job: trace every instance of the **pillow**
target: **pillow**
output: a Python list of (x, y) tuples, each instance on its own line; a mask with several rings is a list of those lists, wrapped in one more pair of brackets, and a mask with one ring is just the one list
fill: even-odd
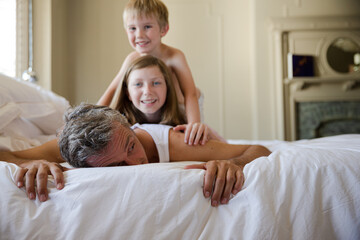
[[(0, 130), (5, 128), (14, 120), (19, 117), (21, 113), (21, 109), (14, 103), (12, 102), (8, 102), (10, 103), (4, 104), (0, 107)], [(1, 94), (0, 97), (1, 99)]]
[(35, 84), (22, 81), (0, 74), (0, 118), (4, 118), (4, 113), (9, 111), (1, 111), (2, 108), (8, 108), (10, 103), (16, 106), (20, 111), (19, 117), (25, 118), (37, 126), (46, 134), (54, 134), (58, 128), (60, 128), (63, 124), (62, 116), (65, 111), (70, 105), (66, 99), (50, 91), (46, 90)]

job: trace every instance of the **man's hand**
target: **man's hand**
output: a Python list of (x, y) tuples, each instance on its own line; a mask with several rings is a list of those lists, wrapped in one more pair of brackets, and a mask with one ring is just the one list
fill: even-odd
[(239, 166), (235, 164), (230, 160), (213, 160), (205, 163), (189, 165), (184, 168), (189, 169), (202, 169), (206, 170), (204, 178), (204, 188), (203, 186), (204, 196), (207, 198), (211, 196), (211, 205), (215, 207), (221, 204), (228, 204), (231, 194), (237, 194), (241, 189), (244, 183), (245, 178), (243, 172), (243, 167)]
[(186, 143), (189, 145), (195, 145), (199, 144), (204, 145), (209, 139), (210, 130), (208, 126), (206, 124), (198, 122), (199, 123), (191, 123), (180, 125), (177, 126), (173, 128), (176, 131), (184, 131), (185, 134), (184, 141)]
[(36, 188), (39, 199), (42, 203), (48, 199), (47, 181), (50, 174), (54, 177), (56, 188), (60, 190), (64, 187), (64, 178), (63, 171), (68, 170), (60, 165), (60, 164), (43, 160), (32, 160), (19, 164), (20, 168), (17, 172), (15, 176), (15, 182), (19, 188), (25, 186), (28, 198), (33, 200), (36, 199), (35, 186), (35, 180), (36, 182)]

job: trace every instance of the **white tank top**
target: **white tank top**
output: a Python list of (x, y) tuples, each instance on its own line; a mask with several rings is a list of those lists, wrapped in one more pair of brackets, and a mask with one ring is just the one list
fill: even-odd
[(169, 130), (173, 127), (171, 126), (159, 124), (141, 124), (136, 123), (130, 128), (134, 129), (138, 128), (143, 130), (150, 134), (154, 141), (158, 152), (159, 158), (159, 162), (169, 162)]

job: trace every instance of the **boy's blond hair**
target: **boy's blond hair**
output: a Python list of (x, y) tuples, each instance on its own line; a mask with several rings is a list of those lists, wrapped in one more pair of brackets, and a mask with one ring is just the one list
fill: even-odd
[(126, 23), (128, 18), (131, 17), (131, 18), (135, 18), (143, 16), (149, 17), (154, 16), (157, 20), (161, 28), (165, 27), (168, 23), (168, 12), (167, 8), (163, 2), (159, 0), (130, 0), (125, 7), (123, 14), (123, 19), (125, 27), (126, 27)]

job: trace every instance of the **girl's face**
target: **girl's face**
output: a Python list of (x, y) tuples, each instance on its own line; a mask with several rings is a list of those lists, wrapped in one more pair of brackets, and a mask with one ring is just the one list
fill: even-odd
[(144, 68), (133, 70), (130, 74), (128, 78), (128, 95), (129, 99), (134, 105), (138, 109), (144, 114), (149, 122), (157, 122), (161, 118), (161, 114), (160, 109), (164, 104), (166, 100), (167, 88), (165, 79), (163, 75), (158, 66), (152, 66)]

